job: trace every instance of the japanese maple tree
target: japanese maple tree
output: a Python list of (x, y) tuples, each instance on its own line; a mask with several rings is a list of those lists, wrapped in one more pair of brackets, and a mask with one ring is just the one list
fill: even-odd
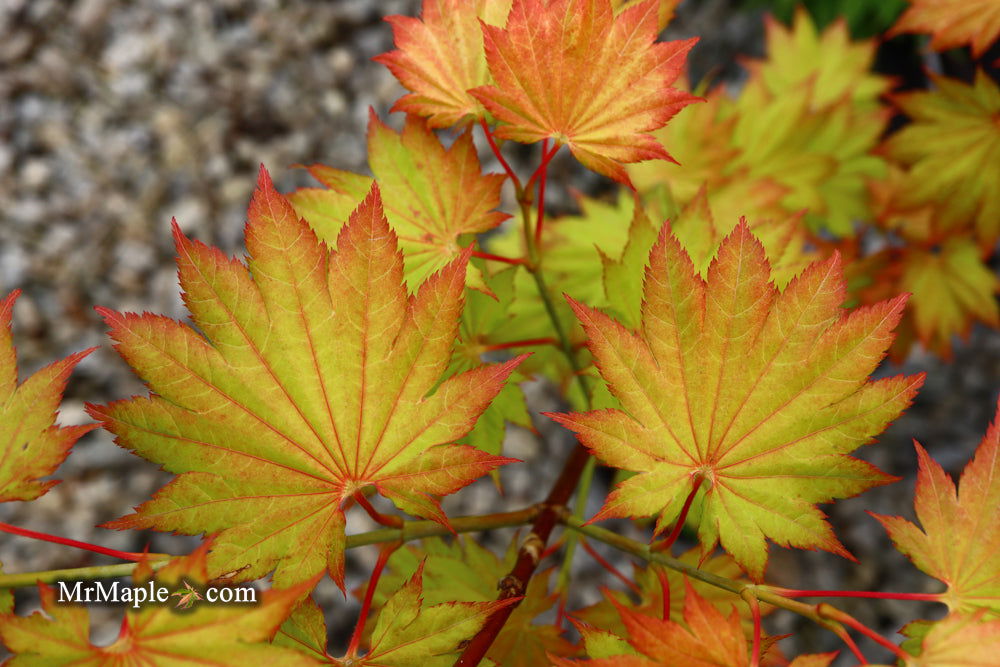
[[(942, 593), (796, 589), (769, 584), (771, 546), (822, 550), (853, 560), (820, 506), (900, 480), (855, 455), (910, 406), (925, 376), (881, 373), (885, 358), (903, 359), (918, 344), (945, 357), (975, 322), (999, 325), (992, 260), (1000, 217), (1000, 92), (985, 70), (968, 82), (932, 74), (927, 91), (893, 92), (894, 80), (872, 72), (875, 42), (851, 42), (845, 23), (820, 31), (802, 11), (789, 28), (768, 22), (769, 57), (748, 63), (749, 79), (738, 93), (685, 81), (686, 57), (697, 40), (659, 41), (677, 0), (424, 0), (420, 17), (389, 17), (397, 49), (377, 57), (408, 91), (392, 108), (406, 118), (369, 115), (367, 176), (320, 163), (306, 167), (320, 185), (281, 194), (262, 166), (247, 215), (243, 261), (174, 231), (180, 287), (191, 323), (100, 306), (113, 346), (148, 387), (148, 395), (87, 406), (91, 425), (56, 426), (56, 411), (69, 374), (90, 349), (46, 367), (19, 384), (10, 324), (17, 291), (0, 300), (0, 501), (31, 501), (52, 487), (51, 475), (81, 435), (102, 426), (120, 445), (175, 475), (167, 485), (125, 517), (109, 517), (104, 528), (158, 530), (204, 537), (192, 554), (130, 553), (0, 523), (6, 532), (95, 551), (126, 562), (72, 571), (0, 573), (0, 637), (15, 664), (647, 665), (824, 667), (839, 659), (835, 651), (788, 656), (765, 627), (771, 614), (797, 614), (836, 635), (852, 661), (870, 664), (853, 637), (861, 634), (898, 665), (993, 665), (1000, 638), (1000, 420), (991, 425), (957, 485), (918, 443), (915, 520), (872, 514), (914, 566), (947, 586)], [(507, 424), (536, 428), (546, 420), (578, 438), (537, 503), (513, 511), (455, 517), (440, 501), (477, 480), (525, 465), (502, 452)], [(91, 642), (86, 608), (57, 603), (52, 583), (129, 575), (137, 585), (162, 582), (180, 599), (125, 611), (118, 639), (104, 647)], [(892, 30), (931, 32), (934, 49), (965, 45), (979, 58), (996, 36), (996, 3), (982, 0), (983, 22), (915, 0)], [(327, 575), (346, 593), (346, 550), (368, 547), (376, 554), (347, 646), (332, 640), (313, 589)], [(938, 602), (949, 610), (942, 620), (912, 620), (898, 638), (884, 637), (834, 604), (803, 602), (812, 597)], [(545, 201), (549, 166), (564, 146), (576, 161), (622, 190), (604, 199), (578, 195), (579, 214), (551, 217)], [(626, 590), (601, 589), (602, 600), (576, 609), (574, 559), (581, 549)], [(250, 609), (208, 606), (199, 591), (269, 578), (269, 591)], [(37, 585), (43, 612), (18, 616), (7, 588)], [(542, 413), (520, 386), (534, 378), (557, 393), (561, 408)], [(520, 526), (501, 556), (466, 534)], [(537, 146), (527, 174), (509, 143)], [(593, 483), (598, 467), (612, 471), (615, 485), (605, 494)], [(607, 554), (613, 549), (640, 564), (626, 573)], [(349, 530), (349, 517), (369, 518), (374, 530)], [(485, 173), (479, 149), (488, 150), (500, 173)], [(889, 134), (888, 119), (899, 111), (910, 120)]]

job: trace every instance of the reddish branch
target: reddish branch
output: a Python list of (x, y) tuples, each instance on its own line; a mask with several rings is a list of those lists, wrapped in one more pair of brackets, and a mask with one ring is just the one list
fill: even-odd
[(148, 558), (151, 554), (141, 553), (125, 552), (67, 538), (48, 534), (26, 529), (0, 522), (0, 531), (31, 538), (81, 549), (104, 555), (135, 562), (139, 562)]
[(499, 148), (496, 143), (492, 133), (485, 119), (480, 119), (480, 124), (484, 132), (485, 136), (494, 155), (500, 163), (515, 186), (516, 190), (521, 191), (521, 186), (520, 181), (515, 173), (501, 153)]
[[(523, 596), (527, 588), (527, 584), (537, 567), (548, 540), (574, 490), (578, 483), (589, 455), (586, 449), (578, 444), (572, 452), (533, 525), (530, 533), (520, 548), (515, 565), (511, 571), (499, 584), (501, 600)], [(518, 603), (514, 603), (498, 611), (488, 619), (484, 626), (469, 643), (455, 664), (456, 666), (471, 667), (478, 665), (489, 649)]]

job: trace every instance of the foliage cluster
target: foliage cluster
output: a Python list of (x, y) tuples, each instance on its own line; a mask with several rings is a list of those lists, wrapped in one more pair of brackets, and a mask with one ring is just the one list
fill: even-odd
[[(31, 501), (56, 482), (47, 480), (83, 433), (102, 426), (123, 446), (177, 476), (151, 499), (105, 527), (206, 535), (202, 546), (187, 556), (124, 553), (3, 524), (4, 531), (81, 547), (128, 561), (84, 570), (0, 575), (0, 637), (16, 664), (55, 664), (616, 665), (830, 665), (835, 653), (786, 657), (760, 620), (770, 612), (800, 614), (840, 637), (855, 660), (868, 665), (850, 633), (872, 637), (898, 665), (993, 665), (1000, 641), (1000, 423), (990, 428), (957, 485), (917, 444), (916, 525), (899, 517), (873, 515), (917, 568), (946, 585), (943, 593), (795, 590), (767, 584), (768, 543), (850, 556), (818, 507), (897, 479), (853, 455), (908, 407), (924, 376), (871, 377), (887, 355), (903, 360), (916, 344), (944, 357), (974, 323), (999, 326), (991, 257), (1000, 235), (1000, 87), (981, 69), (970, 82), (931, 73), (928, 90), (895, 91), (893, 80), (872, 71), (876, 42), (851, 40), (844, 20), (821, 30), (800, 10), (789, 27), (768, 21), (766, 59), (747, 63), (749, 78), (738, 91), (685, 81), (685, 57), (697, 40), (656, 41), (673, 16), (676, 0), (424, 0), (421, 17), (390, 17), (397, 49), (378, 57), (409, 91), (392, 109), (407, 115), (399, 132), (372, 113), (368, 133), (370, 177), (319, 164), (307, 167), (321, 186), (280, 194), (263, 168), (248, 211), (245, 263), (174, 231), (180, 283), (192, 323), (100, 308), (118, 352), (148, 386), (151, 394), (89, 407), (91, 426), (59, 427), (56, 412), (68, 375), (88, 350), (51, 365), (19, 384), (10, 327), (16, 291), (0, 301), (0, 501)], [(439, 499), (518, 461), (501, 455), (506, 425), (532, 426), (521, 383), (541, 377), (560, 390), (567, 409), (543, 415), (573, 432), (579, 441), (544, 500), (516, 512), (448, 517)], [(106, 647), (90, 643), (86, 608), (56, 603), (52, 582), (126, 575), (191, 590), (271, 578), (272, 588), (252, 610), (198, 604), (192, 611), (152, 605), (126, 612), (118, 639)], [(1000, 4), (979, 0), (974, 21), (953, 3), (912, 0), (891, 31), (930, 32), (932, 49), (966, 46), (979, 58), (1000, 33)], [(325, 573), (344, 589), (345, 550), (380, 545), (357, 624), (346, 650), (328, 646), (323, 613), (309, 594)], [(808, 604), (799, 598), (841, 596), (936, 601), (949, 608), (942, 621), (913, 621), (899, 646), (829, 603)], [(579, 215), (547, 217), (548, 166), (563, 147), (583, 166), (622, 185), (612, 201), (579, 197)], [(583, 610), (564, 608), (577, 546), (599, 561), (629, 589)], [(583, 516), (597, 465), (617, 469), (619, 482), (595, 516)], [(508, 526), (529, 526), (501, 557), (464, 535)], [(17, 616), (8, 589), (38, 581), (44, 613)], [(535, 172), (518, 175), (505, 157), (511, 143), (539, 145)], [(590, 545), (596, 540), (645, 562), (631, 577), (618, 571)], [(632, 520), (649, 538), (644, 543), (594, 525), (608, 518)], [(348, 535), (347, 512), (368, 513), (382, 528)], [(487, 145), (504, 172), (484, 174), (475, 141)], [(676, 557), (671, 550), (685, 529), (698, 546)], [(560, 566), (557, 578), (538, 568), (550, 558)], [(888, 131), (894, 113), (907, 118), (902, 129)]]

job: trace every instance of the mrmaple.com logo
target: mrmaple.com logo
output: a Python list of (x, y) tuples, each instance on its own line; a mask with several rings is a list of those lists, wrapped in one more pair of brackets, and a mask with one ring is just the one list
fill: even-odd
[(64, 582), (58, 582), (58, 603), (84, 603), (129, 604), (136, 609), (145, 604), (165, 604), (173, 597), (178, 597), (175, 607), (186, 609), (201, 601), (212, 604), (257, 604), (257, 590), (251, 587), (207, 587), (201, 592), (184, 580), (182, 588), (172, 590), (154, 581), (150, 581), (141, 586), (126, 586), (117, 581), (106, 583), (100, 581), (84, 582), (77, 581), (71, 585)]

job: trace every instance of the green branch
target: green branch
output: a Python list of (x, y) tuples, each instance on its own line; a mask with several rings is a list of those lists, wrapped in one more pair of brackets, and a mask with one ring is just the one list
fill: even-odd
[[(409, 541), (423, 538), (460, 533), (490, 530), (498, 528), (528, 524), (536, 518), (540, 511), (540, 506), (536, 505), (516, 511), (479, 516), (456, 517), (449, 520), (452, 530), (431, 520), (404, 521), (400, 528), (384, 528), (347, 536), (346, 549), (395, 541)], [(14, 588), (34, 585), (38, 582), (51, 583), (59, 581), (74, 581), (127, 576), (137, 568), (137, 563), (119, 564), (12, 574), (0, 574), (0, 589)], [(151, 567), (155, 570), (166, 564), (174, 556), (158, 555), (149, 559)]]
[(742, 597), (745, 591), (760, 601), (798, 614), (829, 630), (843, 639), (848, 633), (842, 624), (825, 617), (818, 612), (816, 606), (788, 599), (764, 586), (733, 580), (698, 568), (661, 552), (651, 551), (650, 546), (593, 525), (584, 525), (582, 521), (575, 517), (564, 517), (563, 522), (567, 527), (588, 537), (605, 543), (645, 561), (658, 564), (683, 573), (692, 578)]

